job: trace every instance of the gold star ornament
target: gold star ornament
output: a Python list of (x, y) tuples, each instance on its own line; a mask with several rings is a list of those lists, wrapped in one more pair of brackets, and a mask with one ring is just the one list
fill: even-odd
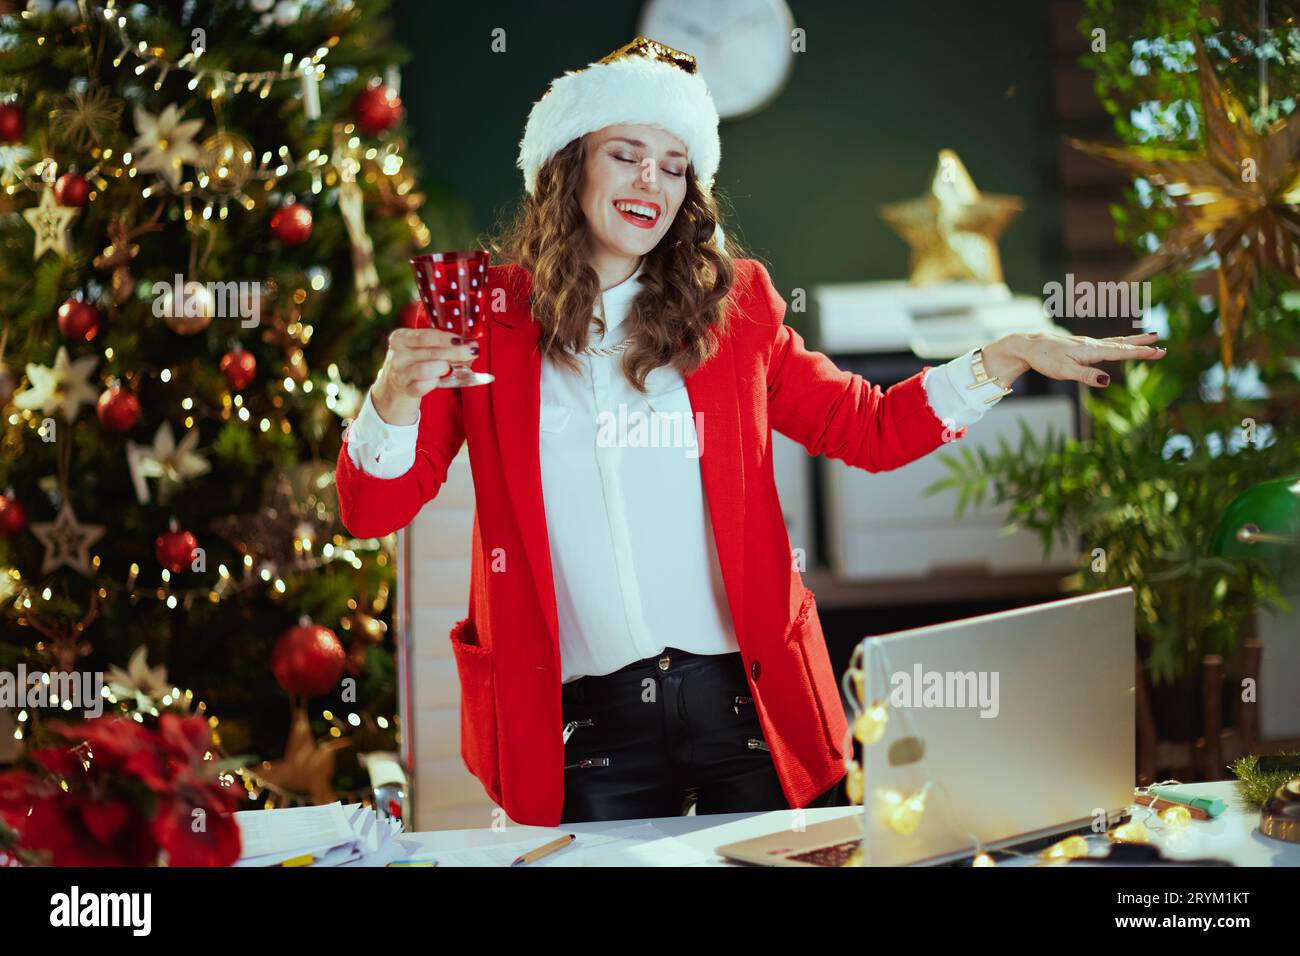
[(1177, 219), (1157, 250), (1139, 261), (1127, 275), (1125, 281), (1141, 281), (1167, 270), (1186, 268), (1212, 253), (1217, 254), (1221, 360), (1225, 369), (1233, 364), (1234, 346), (1246, 306), (1263, 272), (1270, 269), (1300, 281), (1300, 110), (1257, 133), (1245, 108), (1229, 91), (1223, 89), (1198, 36), (1195, 45), (1204, 120), (1204, 147), (1198, 152), (1147, 146), (1121, 147), (1071, 140), (1076, 148), (1111, 161), (1160, 188), (1175, 202)]
[(1024, 207), (1023, 200), (1013, 196), (980, 193), (956, 152), (944, 148), (940, 152), (928, 195), (916, 199), (883, 206), (880, 213), (911, 247), (910, 283), (919, 286), (955, 280), (971, 280), (987, 284), (1001, 283), (1003, 278), (996, 241)]
[(250, 774), (260, 783), (270, 785), (293, 796), (309, 798), (314, 804), (325, 804), (333, 801), (337, 797), (332, 786), (339, 750), (349, 747), (353, 742), (347, 738), (336, 738), (318, 742), (312, 732), (305, 708), (301, 706), (295, 706), (283, 758), (277, 761), (265, 761), (249, 770)]
[(67, 237), (67, 230), (79, 210), (73, 207), (60, 206), (57, 202), (52, 188), (46, 187), (40, 190), (40, 199), (37, 206), (23, 210), (22, 215), (35, 232), (35, 240), (33, 258), (38, 260), (46, 251), (55, 251), (66, 259), (70, 254)]
[(54, 522), (32, 523), (31, 532), (46, 548), (41, 573), (46, 574), (65, 564), (85, 576), (91, 576), (89, 549), (102, 538), (106, 527), (98, 525), (84, 525), (79, 522), (70, 504), (65, 500)]

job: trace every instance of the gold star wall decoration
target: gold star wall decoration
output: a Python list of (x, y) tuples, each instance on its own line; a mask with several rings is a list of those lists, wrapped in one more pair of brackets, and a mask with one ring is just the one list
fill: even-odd
[(972, 280), (988, 284), (1000, 283), (1003, 278), (996, 241), (1024, 207), (1023, 200), (1013, 196), (980, 193), (956, 152), (944, 148), (939, 154), (929, 193), (917, 199), (883, 206), (880, 213), (911, 247), (910, 283), (917, 286), (955, 280)]
[(1124, 279), (1138, 282), (1169, 269), (1187, 268), (1214, 252), (1217, 256), (1221, 359), (1225, 369), (1233, 365), (1235, 342), (1247, 304), (1264, 271), (1271, 269), (1300, 281), (1300, 109), (1258, 134), (1245, 107), (1222, 86), (1198, 36), (1194, 38), (1204, 120), (1204, 146), (1197, 152), (1149, 146), (1121, 147), (1071, 140), (1076, 148), (1109, 160), (1158, 187), (1176, 202), (1177, 220), (1157, 250), (1139, 261)]
[(59, 567), (66, 565), (86, 576), (92, 575), (89, 549), (104, 536), (105, 527), (101, 525), (80, 524), (69, 502), (65, 500), (54, 522), (32, 523), (31, 531), (46, 549), (40, 573), (47, 574)]
[(67, 229), (77, 214), (79, 209), (59, 205), (55, 198), (53, 188), (45, 187), (40, 190), (40, 199), (37, 206), (23, 210), (22, 215), (35, 231), (35, 240), (33, 258), (38, 260), (46, 251), (54, 251), (65, 258), (71, 254), (68, 245)]

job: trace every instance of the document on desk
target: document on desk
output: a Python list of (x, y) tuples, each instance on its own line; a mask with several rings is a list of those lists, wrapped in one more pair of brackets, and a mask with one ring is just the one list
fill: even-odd
[[(713, 854), (703, 854), (679, 840), (667, 835), (652, 824), (647, 823), (608, 830), (597, 834), (579, 833), (570, 845), (525, 866), (537, 867), (692, 866), (703, 862)], [(437, 859), (439, 867), (479, 867), (508, 866), (520, 856), (543, 845), (555, 837), (540, 836), (524, 840), (505, 840), (462, 849), (433, 851), (431, 855)], [(561, 827), (556, 832), (556, 836), (566, 831)]]
[(336, 802), (330, 804), (269, 810), (239, 811), (234, 814), (242, 839), (241, 857), (235, 866), (273, 866), (310, 856), (314, 866), (381, 865), (401, 850), (393, 845), (394, 837), (402, 831), (400, 821), (379, 818), (373, 809), (359, 803), (346, 805)]

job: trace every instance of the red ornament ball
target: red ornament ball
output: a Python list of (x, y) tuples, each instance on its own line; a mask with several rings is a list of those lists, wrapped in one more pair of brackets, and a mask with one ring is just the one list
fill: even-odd
[(352, 114), (360, 130), (367, 135), (376, 135), (391, 128), (400, 121), (403, 111), (400, 97), (386, 86), (380, 85), (362, 90), (352, 104)]
[(111, 432), (127, 432), (138, 422), (141, 412), (140, 402), (135, 394), (120, 384), (115, 383), (103, 392), (99, 398), (96, 407), (97, 415), (102, 425)]
[(86, 302), (75, 299), (68, 299), (60, 307), (57, 314), (58, 327), (64, 338), (70, 341), (90, 341), (96, 337), (103, 323), (103, 314), (98, 308)]
[(84, 207), (88, 201), (90, 190), (90, 184), (86, 178), (74, 172), (68, 172), (61, 176), (55, 183), (55, 199), (61, 205), (68, 207)]
[(23, 532), (28, 524), (25, 509), (20, 502), (10, 494), (0, 495), (0, 539), (6, 539), (14, 537)]
[(293, 203), (280, 208), (272, 215), (269, 226), (272, 237), (285, 246), (298, 246), (309, 240), (312, 229), (312, 212), (300, 203)]
[(421, 301), (417, 299), (412, 301), (402, 309), (399, 318), (401, 326), (405, 328), (431, 328), (432, 324)]
[(189, 568), (193, 560), (194, 553), (198, 546), (197, 540), (193, 534), (185, 529), (173, 528), (157, 537), (155, 544), (155, 555), (159, 564), (173, 573), (178, 573)]
[(277, 643), (271, 658), (271, 669), (276, 679), (284, 690), (291, 695), (312, 697), (322, 695), (336, 688), (344, 672), (347, 654), (334, 632), (328, 628), (315, 624), (304, 618), (299, 624), (286, 630)]
[(15, 104), (0, 104), (0, 142), (11, 143), (22, 139), (25, 128), (25, 116), (23, 110)]
[(241, 349), (235, 349), (226, 353), (220, 361), (219, 367), (222, 374), (226, 379), (232, 390), (240, 391), (248, 386), (254, 379), (257, 366), (256, 359), (252, 352)]

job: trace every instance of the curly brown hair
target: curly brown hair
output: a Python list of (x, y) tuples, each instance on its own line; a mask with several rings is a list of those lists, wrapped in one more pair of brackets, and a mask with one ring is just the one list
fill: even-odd
[[(714, 354), (723, 329), (735, 273), (734, 260), (743, 256), (739, 243), (728, 233), (725, 244), (716, 243), (714, 234), (721, 217), (716, 199), (699, 187), (692, 164), (687, 171), (685, 196), (675, 218), (660, 242), (644, 257), (638, 290), (624, 319), (630, 344), (622, 355), (622, 371), (632, 385), (644, 394), (646, 377), (654, 368), (672, 365), (684, 374), (693, 371)], [(589, 226), (579, 201), (586, 147), (582, 136), (566, 145), (539, 170), (535, 195), (526, 193), (513, 218), (499, 234), (485, 240), (495, 264), (519, 264), (532, 275), (531, 311), (543, 331), (539, 343), (543, 356), (577, 372), (581, 367), (575, 354), (587, 347), (594, 309), (601, 291), (598, 274), (587, 261)]]

